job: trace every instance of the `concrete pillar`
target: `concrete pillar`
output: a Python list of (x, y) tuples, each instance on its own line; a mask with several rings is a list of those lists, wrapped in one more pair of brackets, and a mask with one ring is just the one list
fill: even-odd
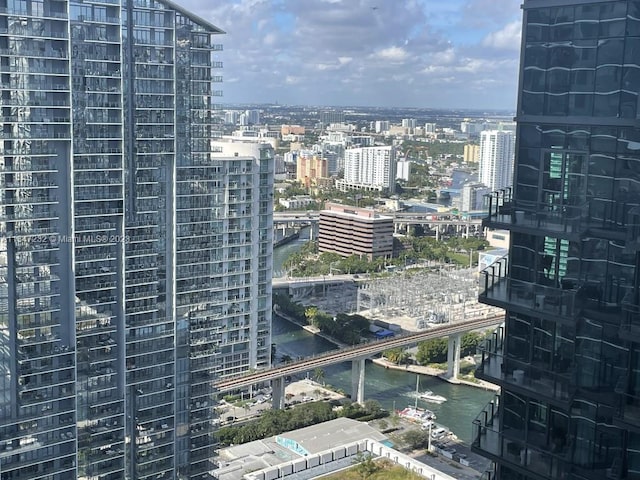
[(284, 409), (285, 397), (285, 381), (284, 377), (279, 377), (271, 381), (272, 393), (272, 409)]
[(436, 241), (439, 241), (440, 239), (440, 229), (439, 225), (436, 224), (435, 228), (436, 234)]
[(366, 359), (364, 358), (352, 360), (352, 386), (351, 397), (352, 401), (362, 404), (364, 403), (365, 370)]
[(456, 334), (448, 336), (448, 347), (447, 370), (447, 378), (457, 378), (460, 368), (460, 352), (461, 334)]

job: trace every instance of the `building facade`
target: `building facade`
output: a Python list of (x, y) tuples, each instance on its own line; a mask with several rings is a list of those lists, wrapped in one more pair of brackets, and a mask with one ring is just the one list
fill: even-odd
[(336, 183), (341, 190), (360, 189), (376, 191), (386, 191), (392, 194), (395, 190), (396, 170), (396, 152), (394, 146), (387, 146), (383, 147), (373, 147), (353, 148), (345, 150), (344, 159), (344, 178)]
[(0, 479), (205, 479), (213, 469), (216, 394), (211, 379), (269, 365), (269, 298), (271, 214), (268, 160), (214, 158), (212, 100), (219, 95), (215, 37), (221, 30), (168, 1), (136, 0), (119, 2), (38, 0), (0, 1), (0, 313), (2, 383), (0, 401)]
[(513, 166), (515, 150), (515, 142), (516, 136), (513, 132), (494, 130), (490, 130), (481, 132), (480, 139), (479, 166), (479, 180), (487, 186), (491, 191), (495, 191), (510, 186), (513, 179)]
[(476, 376), (502, 386), (501, 394), (474, 422), (473, 448), (496, 462), (496, 468), (487, 478), (506, 480), (587, 480), (640, 478), (640, 327), (640, 131), (638, 127), (640, 77), (637, 59), (640, 54), (640, 2), (631, 1), (525, 0), (517, 123), (518, 144), (513, 188), (491, 194), (486, 226), (510, 231), (510, 253), (481, 274), (481, 301), (506, 309), (506, 323), (487, 344)]
[(463, 148), (463, 161), (466, 163), (475, 163), (479, 162), (480, 156), (480, 146), (475, 144), (465, 144)]
[(479, 182), (475, 182), (471, 181), (464, 184), (461, 190), (460, 210), (463, 212), (481, 211), (484, 206), (484, 196), (489, 193), (488, 188), (483, 184)]
[(317, 154), (300, 152), (297, 158), (296, 171), (296, 181), (300, 182), (302, 185), (308, 188), (311, 186), (316, 184), (319, 179), (328, 177), (328, 160)]
[(393, 218), (381, 215), (372, 210), (328, 203), (320, 213), (318, 236), (318, 247), (320, 252), (334, 252), (344, 257), (353, 255), (364, 256), (370, 259), (381, 257), (386, 258), (391, 258), (393, 254), (393, 237), (394, 227)]

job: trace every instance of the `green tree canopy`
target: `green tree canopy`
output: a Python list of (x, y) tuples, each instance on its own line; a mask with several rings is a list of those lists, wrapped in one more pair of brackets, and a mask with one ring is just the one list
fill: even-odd
[(418, 350), (416, 354), (416, 360), (418, 364), (423, 365), (446, 362), (447, 358), (448, 342), (447, 338), (438, 338), (418, 343)]

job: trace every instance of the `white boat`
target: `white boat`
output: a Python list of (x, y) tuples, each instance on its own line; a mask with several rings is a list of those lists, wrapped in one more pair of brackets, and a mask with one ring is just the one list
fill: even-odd
[(436, 419), (435, 413), (429, 410), (408, 406), (408, 407), (398, 412), (398, 415), (406, 419), (417, 422), (422, 423), (430, 420), (432, 421)]
[(438, 395), (433, 392), (429, 390), (428, 390), (419, 394), (419, 398), (427, 402), (440, 403), (447, 401), (447, 400), (444, 396)]

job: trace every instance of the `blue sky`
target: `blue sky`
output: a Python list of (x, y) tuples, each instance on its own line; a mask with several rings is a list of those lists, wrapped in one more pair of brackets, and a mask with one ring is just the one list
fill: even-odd
[(225, 47), (219, 58), (224, 62), (223, 103), (267, 103), (321, 105), (406, 106), (442, 108), (515, 109), (521, 21), (520, 1), (514, 0), (176, 0), (183, 6), (227, 32), (219, 40)]

